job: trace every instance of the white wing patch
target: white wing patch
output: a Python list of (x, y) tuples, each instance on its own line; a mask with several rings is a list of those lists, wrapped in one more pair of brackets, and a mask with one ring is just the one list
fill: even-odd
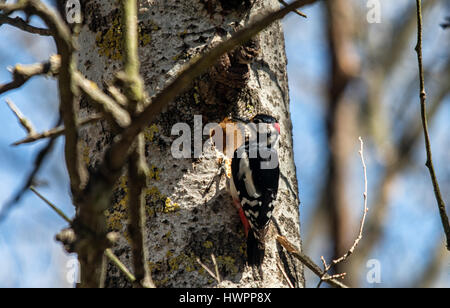
[(255, 199), (260, 197), (261, 195), (257, 190), (254, 184), (252, 176), (252, 172), (249, 165), (249, 160), (246, 152), (244, 152), (240, 160), (239, 165), (239, 170), (238, 177), (240, 180), (243, 176), (244, 178), (244, 182), (248, 195)]

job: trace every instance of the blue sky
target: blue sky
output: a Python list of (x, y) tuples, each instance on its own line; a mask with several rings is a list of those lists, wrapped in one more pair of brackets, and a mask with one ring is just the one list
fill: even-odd
[[(324, 37), (323, 12), (319, 4), (305, 10), (309, 17), (306, 21), (293, 13), (284, 20), (292, 115), (294, 130), (294, 151), (300, 187), (302, 235), (306, 235), (311, 227), (309, 223), (320, 193), (327, 152), (324, 121), (325, 103), (322, 93), (328, 76), (327, 45)], [(0, 226), (0, 287), (60, 287), (71, 286), (66, 281), (67, 263), (73, 256), (67, 255), (59, 244), (54, 241), (54, 235), (67, 225), (43, 203), (29, 192)], [(391, 201), (386, 238), (378, 245), (370, 257), (381, 260), (384, 286), (396, 286), (404, 284), (417, 273), (411, 269), (426, 262), (428, 253), (442, 234), (428, 175), (422, 164), (425, 160), (424, 151), (419, 147), (416, 156), (418, 165), (394, 183), (396, 193)], [(5, 98), (13, 100), (40, 131), (50, 128), (57, 119), (57, 98), (55, 81), (43, 78), (34, 78), (25, 87), (0, 97), (0, 127), (3, 132), (0, 136), (0, 205), (4, 204), (20, 186), (30, 170), (36, 153), (45, 144), (41, 143), (32, 146), (10, 147), (11, 143), (23, 138), (25, 134), (4, 102)], [(25, 34), (4, 25), (0, 30), (0, 42), (7, 42), (8, 48), (0, 48), (0, 83), (11, 79), (6, 67), (18, 63), (32, 63), (45, 60), (54, 52), (53, 43), (48, 39)], [(74, 213), (67, 190), (69, 186), (63, 158), (62, 140), (60, 139), (39, 176), (48, 183), (39, 190), (70, 216)], [(449, 202), (450, 164), (449, 150), (450, 143), (449, 130), (450, 101), (448, 97), (431, 127), (435, 163), (439, 168), (439, 175), (444, 187), (444, 198)], [(355, 205), (356, 220), (361, 210), (362, 198), (361, 169), (357, 152), (359, 145), (355, 139), (355, 154), (352, 158), (351, 185), (357, 188), (352, 192), (361, 203)], [(414, 54), (408, 54), (398, 79), (406, 79), (416, 68)], [(368, 148), (366, 155), (370, 174), (369, 181), (377, 181), (376, 155)], [(307, 251), (319, 264), (319, 256), (327, 253), (327, 246), (311, 242)], [(383, 0), (383, 29), (388, 29), (392, 11), (392, 1)], [(437, 285), (450, 287), (450, 260), (448, 257)], [(430, 36), (424, 41), (433, 46), (449, 36)], [(424, 48), (426, 58), (436, 49)], [(410, 1), (403, 0), (396, 3), (398, 9)], [(442, 52), (449, 52), (448, 43)], [(443, 14), (432, 17), (438, 20)]]

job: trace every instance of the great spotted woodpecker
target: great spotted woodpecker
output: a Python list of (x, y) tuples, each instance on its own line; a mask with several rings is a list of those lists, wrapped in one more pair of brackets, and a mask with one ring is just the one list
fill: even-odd
[(265, 245), (264, 241), (268, 225), (272, 216), (276, 201), (280, 174), (277, 150), (275, 149), (280, 133), (280, 127), (277, 121), (274, 117), (264, 114), (258, 114), (249, 121), (241, 120), (239, 121), (246, 123), (250, 131), (250, 135), (240, 147), (235, 150), (231, 163), (230, 190), (235, 206), (238, 210), (244, 229), (247, 240), (247, 263), (252, 266), (255, 265), (259, 267), (263, 261), (265, 249)]

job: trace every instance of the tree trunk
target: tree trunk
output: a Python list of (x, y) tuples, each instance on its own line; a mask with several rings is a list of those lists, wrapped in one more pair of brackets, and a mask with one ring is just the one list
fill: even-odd
[[(151, 172), (147, 180), (146, 203), (146, 243), (153, 280), (158, 287), (288, 287), (286, 279), (279, 268), (278, 263), (295, 286), (304, 286), (303, 266), (284, 253), (275, 240), (278, 231), (300, 247), (299, 204), (296, 175), (292, 148), (292, 128), (289, 111), (289, 102), (283, 32), (280, 22), (276, 22), (252, 41), (235, 52), (223, 56), (217, 64), (194, 82), (190, 90), (177, 98), (145, 131), (146, 153)], [(180, 136), (171, 136), (172, 125), (182, 122), (194, 127), (194, 115), (199, 115), (203, 125), (221, 121), (229, 115), (251, 116), (257, 113), (267, 113), (279, 118), (282, 134), (279, 145), (280, 168), (282, 173), (274, 216), (276, 223), (271, 222), (266, 239), (266, 253), (261, 275), (245, 265), (245, 239), (242, 226), (225, 185), (226, 180), (223, 176), (204, 198), (203, 193), (218, 169), (217, 159), (204, 153), (199, 158), (175, 159), (171, 153), (172, 142)], [(248, 24), (257, 16), (279, 8), (278, 0), (242, 1), (204, 0), (177, 1), (173, 0), (140, 0), (139, 5), (139, 34), (141, 73), (150, 98), (163, 88), (192, 59)], [(114, 1), (101, 1), (87, 0), (82, 3), (84, 21), (79, 37), (79, 65), (81, 72), (105, 89), (121, 66), (121, 43), (120, 12)], [(113, 249), (116, 254), (131, 270), (132, 266), (127, 220), (127, 175), (124, 173), (114, 190), (112, 208), (106, 212), (109, 230), (120, 232), (121, 236)], [(102, 160), (106, 148), (114, 137), (114, 131), (103, 122), (82, 130), (81, 135), (85, 143), (84, 158), (89, 167), (95, 169)], [(129, 286), (128, 280), (110, 263), (107, 270), (106, 287)], [(197, 258), (215, 272), (211, 254), (215, 256), (222, 281), (220, 284), (197, 263)], [(81, 99), (80, 112), (82, 117), (95, 112), (86, 99)], [(238, 54), (248, 56), (250, 65), (237, 61)], [(193, 146), (200, 139), (194, 139)]]

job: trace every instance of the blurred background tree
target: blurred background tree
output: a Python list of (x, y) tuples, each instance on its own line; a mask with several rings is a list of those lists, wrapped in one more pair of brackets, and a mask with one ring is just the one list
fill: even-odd
[[(363, 179), (360, 164), (358, 135), (364, 138), (369, 180), (369, 212), (363, 239), (354, 255), (335, 270), (348, 273), (345, 282), (352, 286), (367, 287), (450, 287), (450, 255), (445, 249), (445, 243), (429, 176), (425, 166), (426, 159), (420, 117), (418, 70), (415, 51), (417, 23), (415, 1), (401, 0), (396, 1), (380, 0), (380, 23), (371, 23), (369, 0), (335, 0), (321, 2), (304, 10), (309, 17), (305, 20), (292, 13), (284, 21), (287, 48), (292, 117), (294, 128), (294, 150), (300, 186), (303, 249), (318, 264), (322, 255), (328, 260), (345, 252), (351, 245), (358, 231), (362, 210)], [(58, 287), (71, 286), (68, 276), (74, 268), (70, 260), (53, 236), (66, 224), (31, 194), (27, 194), (0, 226), (0, 287)], [(434, 161), (444, 200), (450, 201), (450, 94), (450, 32), (440, 26), (450, 14), (450, 2), (442, 0), (424, 0), (424, 55), (430, 131)], [(19, 90), (1, 97), (0, 112), (2, 133), (0, 137), (0, 202), (1, 206), (13, 196), (32, 166), (34, 157), (43, 144), (14, 148), (9, 145), (22, 138), (23, 134), (4, 102), (6, 97), (11, 98), (34, 123), (39, 132), (49, 128), (57, 121), (57, 107), (56, 82), (36, 77)], [(6, 25), (1, 25), (0, 32), (0, 61), (0, 83), (8, 81), (11, 75), (5, 68), (16, 63), (33, 63), (45, 60), (55, 49), (51, 40), (22, 32)], [(64, 164), (62, 143), (59, 139), (38, 177), (42, 181), (40, 190), (69, 214), (74, 214), (70, 199), (67, 193), (69, 185)], [(381, 266), (381, 284), (372, 284), (366, 279), (369, 260), (376, 260)], [(315, 287), (319, 279), (306, 270), (307, 287)], [(42, 26), (37, 19), (32, 24)]]

